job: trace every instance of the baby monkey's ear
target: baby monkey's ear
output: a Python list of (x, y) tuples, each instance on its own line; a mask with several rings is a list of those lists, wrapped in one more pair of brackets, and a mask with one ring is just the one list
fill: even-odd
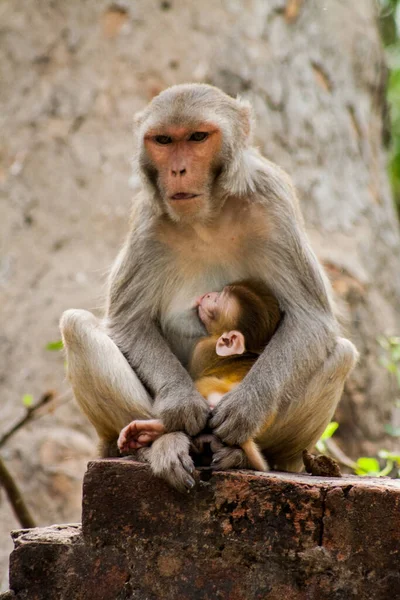
[(240, 332), (235, 330), (228, 332), (222, 334), (217, 341), (216, 346), (216, 354), (223, 357), (227, 356), (244, 354), (245, 350), (245, 342), (243, 334)]

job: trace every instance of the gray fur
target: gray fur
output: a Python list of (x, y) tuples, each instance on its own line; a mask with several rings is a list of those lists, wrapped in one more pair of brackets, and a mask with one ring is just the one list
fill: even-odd
[[(283, 322), (272, 340), (242, 383), (217, 405), (210, 424), (225, 443), (238, 444), (255, 436), (265, 421), (275, 415), (273, 428), (277, 443), (271, 446), (266, 435), (257, 439), (263, 450), (269, 448), (275, 464), (299, 469), (296, 435), (299, 406), (312, 422), (308, 439), (301, 438), (302, 450), (314, 442), (331, 416), (342, 392), (344, 382), (355, 363), (357, 352), (349, 341), (339, 341), (339, 327), (333, 314), (330, 286), (307, 240), (294, 190), (289, 178), (280, 168), (263, 158), (251, 145), (251, 111), (247, 104), (229, 97), (219, 90), (207, 85), (189, 84), (170, 88), (158, 96), (135, 120), (136, 144), (134, 168), (141, 179), (141, 190), (135, 199), (132, 230), (111, 272), (106, 317), (103, 324), (88, 323), (88, 318), (77, 319), (77, 312), (68, 312), (61, 322), (70, 368), (70, 377), (78, 400), (102, 438), (106, 429), (102, 396), (109, 394), (107, 409), (126, 425), (128, 417), (124, 405), (131, 404), (130, 419), (138, 418), (145, 397), (147, 411), (162, 418), (167, 430), (196, 435), (204, 426), (208, 417), (208, 405), (195, 389), (185, 368), (194, 342), (204, 332), (190, 304), (191, 299), (207, 291), (222, 289), (226, 284), (241, 278), (256, 277), (265, 280), (277, 297), (284, 315)], [(211, 121), (222, 130), (223, 142), (220, 154), (215, 159), (220, 169), (210, 188), (208, 208), (191, 223), (170, 215), (158, 183), (145, 166), (149, 162), (143, 143), (144, 132), (158, 124), (194, 125), (203, 120)], [(190, 461), (181, 458), (188, 447), (188, 438), (181, 433), (178, 445), (174, 436), (155, 443), (149, 456), (153, 470), (181, 489), (191, 469)], [(209, 249), (221, 241), (212, 237), (212, 230), (228, 215), (241, 242), (232, 247), (231, 257), (218, 260)], [(188, 238), (187, 253), (195, 245), (199, 253), (185, 260), (184, 253), (160, 240), (160, 228), (169, 228), (173, 238)], [(113, 387), (122, 376), (133, 391), (129, 399), (121, 398), (121, 389), (113, 395)], [(245, 236), (247, 220), (255, 210), (258, 217)], [(101, 353), (107, 348), (109, 364), (106, 371)], [(126, 361), (121, 350), (131, 366), (132, 376), (127, 374)], [(279, 436), (281, 423), (285, 432), (283, 442)], [(142, 404), (134, 401), (136, 393)]]

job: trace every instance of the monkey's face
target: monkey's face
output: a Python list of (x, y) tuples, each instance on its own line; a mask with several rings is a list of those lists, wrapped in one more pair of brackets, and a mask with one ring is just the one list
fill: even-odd
[(158, 195), (164, 209), (174, 221), (180, 221), (187, 222), (204, 219), (212, 215), (217, 208), (212, 198), (213, 184), (220, 169), (219, 164), (219, 158), (222, 138), (220, 128), (210, 123), (197, 123), (192, 127), (182, 126), (161, 126), (150, 129), (145, 135), (144, 142), (147, 159), (145, 169), (158, 190)]
[(226, 288), (220, 293), (216, 292), (207, 293), (197, 299), (195, 305), (198, 309), (198, 313), (199, 317), (209, 334), (219, 334), (226, 330), (235, 329), (239, 319), (240, 307), (236, 298)]

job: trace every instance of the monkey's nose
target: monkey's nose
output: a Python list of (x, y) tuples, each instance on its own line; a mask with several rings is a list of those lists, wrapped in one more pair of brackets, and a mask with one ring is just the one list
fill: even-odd
[(175, 175), (175, 178), (178, 174), (178, 172), (180, 176), (182, 176), (186, 174), (186, 169), (184, 168), (179, 170), (171, 170), (174, 177)]

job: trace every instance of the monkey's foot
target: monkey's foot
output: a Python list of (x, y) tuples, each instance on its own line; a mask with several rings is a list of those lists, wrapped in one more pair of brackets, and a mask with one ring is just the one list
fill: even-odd
[(335, 459), (325, 455), (314, 456), (306, 450), (303, 450), (303, 461), (307, 472), (314, 476), (337, 477), (343, 477), (338, 463)]
[(191, 438), (190, 453), (194, 460), (195, 466), (210, 466), (214, 456), (217, 451), (224, 447), (224, 445), (218, 437), (210, 433), (204, 433)]
[(194, 487), (195, 483), (193, 475), (195, 469), (193, 461), (189, 454), (190, 441), (187, 435), (182, 432), (173, 432), (163, 435), (153, 443), (149, 451), (150, 463), (154, 474), (164, 479), (173, 487), (182, 492), (188, 491)]
[(248, 459), (242, 448), (224, 446), (214, 454), (213, 460), (211, 464), (212, 469), (217, 470), (228, 470), (234, 468), (238, 468), (247, 469), (252, 468)]
[(191, 439), (191, 451), (197, 454), (202, 454), (205, 450), (208, 444), (213, 454), (225, 446), (218, 437), (212, 434), (204, 433), (206, 434), (201, 434)]
[(123, 458), (137, 462), (146, 463), (150, 463), (150, 447), (145, 447), (135, 450), (131, 450), (129, 454), (125, 455), (124, 456)]

